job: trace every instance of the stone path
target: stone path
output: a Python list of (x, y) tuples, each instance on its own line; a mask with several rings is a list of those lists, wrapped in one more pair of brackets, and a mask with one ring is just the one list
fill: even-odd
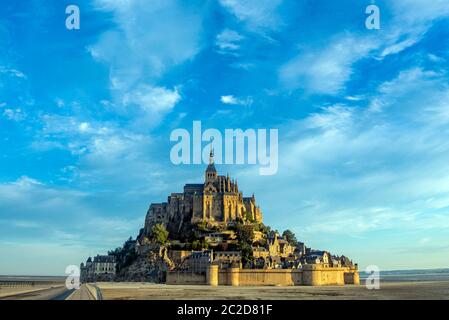
[(84, 284), (79, 289), (73, 292), (66, 300), (96, 300)]

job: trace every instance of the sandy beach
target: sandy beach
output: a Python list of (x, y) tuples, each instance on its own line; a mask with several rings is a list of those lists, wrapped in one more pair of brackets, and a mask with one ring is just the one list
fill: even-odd
[(429, 299), (449, 299), (449, 281), (432, 282), (428, 281), (420, 282), (382, 282), (379, 290), (368, 290), (364, 285), (356, 286), (337, 286), (315, 287), (300, 286), (290, 287), (233, 287), (227, 286), (211, 287), (207, 286), (167, 285), (161, 285), (141, 283), (97, 283), (104, 300), (163, 300), (182, 299), (191, 300), (214, 300), (218, 299), (229, 300), (256, 300), (260, 299), (275, 300), (329, 300), (372, 300), (397, 299), (406, 300)]

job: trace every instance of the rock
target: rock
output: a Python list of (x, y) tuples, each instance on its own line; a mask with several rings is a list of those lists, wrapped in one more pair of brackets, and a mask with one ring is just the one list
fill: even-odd
[(146, 282), (161, 283), (165, 282), (166, 274), (167, 271), (173, 268), (173, 264), (167, 255), (167, 249), (163, 246), (152, 244), (145, 247), (144, 253), (138, 255), (135, 261), (134, 261), (128, 266), (122, 269), (117, 275), (115, 281), (139, 282)]

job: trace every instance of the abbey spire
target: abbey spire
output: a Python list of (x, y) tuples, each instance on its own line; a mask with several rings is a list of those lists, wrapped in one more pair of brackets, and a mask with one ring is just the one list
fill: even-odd
[(206, 170), (205, 175), (205, 183), (214, 182), (217, 178), (217, 171), (214, 164), (214, 153), (212, 145), (212, 143), (211, 142), (211, 147), (209, 160), (209, 164)]

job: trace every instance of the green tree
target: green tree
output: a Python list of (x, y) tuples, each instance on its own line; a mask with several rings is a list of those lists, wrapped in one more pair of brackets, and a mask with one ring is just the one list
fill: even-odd
[(297, 246), (298, 244), (298, 242), (295, 235), (291, 230), (288, 229), (283, 232), (282, 236), (289, 244), (293, 246)]
[(194, 240), (191, 245), (192, 250), (199, 250), (208, 249), (209, 245), (206, 241), (202, 240)]
[(200, 240), (194, 240), (191, 245), (193, 251), (194, 250), (200, 250), (201, 246), (201, 244)]
[(210, 229), (206, 221), (203, 221), (196, 223), (196, 229), (201, 232), (206, 232), (210, 231)]
[(252, 247), (250, 244), (243, 242), (239, 243), (242, 254), (242, 262), (243, 266), (245, 266), (253, 261), (253, 254)]
[(237, 236), (240, 241), (241, 242), (249, 244), (253, 244), (252, 243), (254, 239), (254, 227), (253, 225), (249, 225), (237, 224), (236, 228)]
[(157, 224), (153, 226), (151, 230), (151, 234), (152, 240), (159, 244), (164, 245), (166, 244), (168, 239), (169, 233), (163, 224)]
[(247, 212), (246, 211), (245, 216), (246, 221), (250, 222), (254, 222), (254, 220), (252, 216), (251, 212)]

